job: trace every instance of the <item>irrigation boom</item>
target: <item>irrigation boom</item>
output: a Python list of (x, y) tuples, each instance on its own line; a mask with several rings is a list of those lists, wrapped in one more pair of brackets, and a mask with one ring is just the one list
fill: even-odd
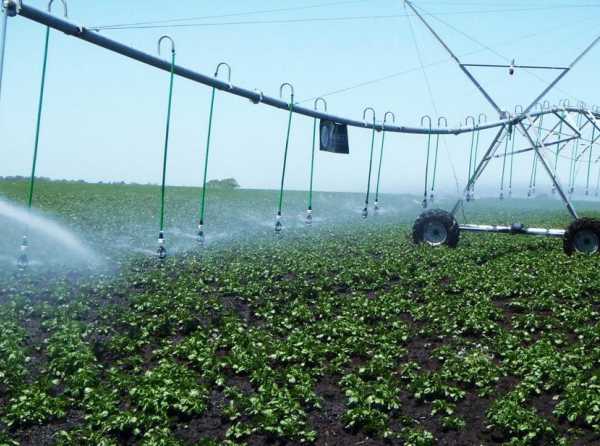
[[(166, 72), (171, 72), (171, 61), (154, 56), (101, 35), (87, 28), (15, 0), (4, 0), (5, 12), (20, 16), (62, 32), (66, 34)], [(249, 100), (256, 104), (262, 104), (287, 111), (289, 110), (289, 103), (274, 97), (267, 96), (258, 91), (245, 89), (184, 67), (177, 65), (173, 68), (175, 75)], [(524, 114), (519, 116), (507, 117), (495, 122), (485, 123), (472, 127), (450, 128), (423, 128), (385, 124), (385, 131), (390, 132), (410, 134), (426, 134), (457, 135), (511, 125), (515, 125), (524, 118)], [(327, 120), (354, 127), (372, 129), (383, 132), (383, 124), (355, 120), (296, 105), (294, 105), (294, 113), (317, 119)], [(560, 111), (558, 108), (547, 111), (531, 113), (533, 117), (543, 114)], [(594, 113), (595, 117), (600, 118), (600, 113)], [(572, 112), (580, 112), (575, 107)], [(4, 56), (0, 55), (0, 61)]]
[[(516, 65), (514, 59), (510, 65), (494, 64), (463, 63), (414, 5), (408, 0), (403, 1), (428, 29), (498, 114), (500, 120), (488, 123), (483, 113), (478, 120), (468, 116), (464, 127), (448, 128), (446, 119), (439, 116), (437, 128), (432, 128), (432, 119), (426, 115), (421, 121), (421, 127), (410, 127), (386, 123), (388, 111), (379, 123), (374, 109), (367, 106), (360, 121), (328, 113), (325, 100), (318, 97), (312, 109), (299, 106), (294, 100), (294, 87), (287, 83), (281, 85), (279, 98), (266, 96), (259, 90), (248, 90), (231, 84), (231, 67), (223, 62), (218, 65), (214, 76), (209, 76), (175, 64), (175, 42), (168, 36), (161, 36), (158, 47), (160, 56), (161, 41), (171, 41), (171, 60), (154, 56), (106, 37), (84, 26), (74, 24), (66, 20), (67, 8), (65, 0), (60, 0), (64, 8), (65, 19), (50, 14), (54, 0), (50, 0), (47, 12), (23, 4), (21, 0), (0, 0), (2, 8), (2, 31), (0, 35), (0, 93), (2, 89), (2, 77), (8, 17), (20, 16), (46, 26), (46, 39), (32, 171), (30, 178), (29, 204), (31, 208), (44, 91), (46, 62), (48, 57), (48, 38), (52, 29), (163, 71), (170, 74), (168, 110), (163, 157), (159, 243), (158, 258), (166, 257), (164, 230), (165, 187), (173, 84), (175, 75), (212, 88), (209, 125), (205, 154), (204, 175), (198, 231), (198, 241), (204, 240), (204, 212), (207, 174), (215, 94), (217, 90), (250, 100), (253, 104), (260, 104), (286, 111), (289, 115), (287, 128), (275, 229), (278, 234), (283, 229), (282, 218), (283, 197), (292, 119), (295, 114), (314, 118), (310, 189), (306, 223), (312, 222), (312, 196), (317, 119), (330, 125), (321, 136), (325, 135), (327, 142), (338, 124), (344, 128), (338, 139), (347, 146), (347, 126), (371, 130), (371, 139), (367, 191), (362, 216), (366, 218), (368, 214), (376, 130), (382, 132), (377, 185), (375, 196), (375, 211), (379, 210), (379, 189), (385, 132), (427, 135), (427, 152), (423, 207), (427, 208), (434, 197), (440, 135), (472, 134), (467, 182), (464, 192), (450, 212), (438, 209), (429, 210), (420, 215), (413, 227), (413, 238), (416, 243), (424, 242), (435, 246), (440, 245), (457, 246), (460, 232), (491, 232), (556, 237), (564, 237), (564, 247), (567, 254), (577, 251), (591, 254), (600, 253), (600, 220), (580, 219), (570, 199), (574, 189), (576, 165), (587, 151), (588, 160), (586, 196), (589, 192), (593, 145), (597, 140), (595, 132), (600, 132), (600, 109), (591, 110), (583, 103), (571, 108), (566, 100), (553, 107), (544, 98), (571, 70), (576, 64), (600, 42), (599, 35), (567, 66)], [(504, 183), (507, 157), (511, 158), (508, 191), (509, 198), (511, 194), (514, 154), (533, 152), (533, 164), (528, 196), (535, 193), (538, 164), (542, 166), (552, 181), (554, 193), (558, 193), (574, 221), (567, 230), (556, 229), (528, 228), (515, 222), (511, 226), (491, 225), (458, 224), (455, 215), (465, 201), (474, 199), (475, 184), (493, 159), (501, 158), (503, 162), (500, 199), (504, 197)], [(558, 76), (544, 88), (528, 106), (517, 108), (511, 113), (502, 109), (471, 72), (470, 67), (493, 68), (508, 68), (508, 75), (514, 75), (516, 68), (559, 71)], [(558, 159), (562, 149), (573, 142), (568, 192), (564, 190), (557, 176)], [(478, 153), (480, 132), (489, 129), (495, 129), (495, 135), (480, 159)], [(515, 137), (520, 133), (528, 145), (523, 149), (515, 150)], [(593, 128), (590, 140), (585, 140), (583, 132), (588, 123)], [(227, 81), (218, 79), (220, 67), (228, 68)], [(283, 99), (283, 87), (289, 87), (290, 96), (289, 102)], [(433, 158), (432, 180), (429, 186), (429, 172), (430, 154)], [(27, 237), (22, 244), (24, 264), (26, 264)], [(583, 151), (579, 151), (579, 142), (590, 143)], [(550, 126), (544, 120), (545, 116), (557, 120)], [(577, 116), (575, 125), (570, 121), (571, 113)], [(372, 120), (366, 120), (368, 110), (372, 112)], [(432, 135), (436, 135), (434, 149), (431, 145)], [(325, 106), (320, 110), (317, 106), (320, 100)], [(600, 173), (596, 194), (600, 193)], [(349, 153), (343, 147), (338, 153)], [(512, 147), (509, 153), (509, 142), (512, 138)], [(430, 126), (423, 127), (426, 119)], [(321, 149), (329, 152), (330, 146)]]

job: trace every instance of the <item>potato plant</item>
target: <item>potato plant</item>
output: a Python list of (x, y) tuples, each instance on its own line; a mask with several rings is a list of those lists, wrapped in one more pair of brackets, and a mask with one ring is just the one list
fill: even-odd
[[(0, 288), (0, 444), (113, 445), (399, 444), (406, 445), (600, 445), (600, 283), (597, 258), (564, 257), (556, 240), (501, 236), (465, 236), (457, 250), (415, 247), (408, 238), (408, 227), (383, 218), (376, 224), (288, 234), (284, 237), (250, 237), (169, 257), (163, 264), (138, 254), (122, 258), (119, 267), (109, 272), (16, 274), (3, 272)], [(562, 224), (559, 216), (540, 212), (533, 219)], [(41, 201), (52, 208), (53, 196), (41, 193)], [(99, 188), (92, 193), (101, 203), (105, 193)]]

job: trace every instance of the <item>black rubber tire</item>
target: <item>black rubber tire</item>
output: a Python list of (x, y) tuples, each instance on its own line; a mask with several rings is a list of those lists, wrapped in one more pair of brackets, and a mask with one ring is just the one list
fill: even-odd
[(424, 230), (427, 224), (433, 221), (437, 221), (444, 225), (447, 231), (447, 239), (443, 244), (451, 248), (455, 248), (458, 244), (460, 236), (460, 229), (457, 221), (451, 214), (446, 211), (438, 209), (433, 209), (424, 212), (418, 217), (413, 226), (412, 236), (414, 244), (419, 244), (424, 243)]
[[(577, 253), (575, 245), (575, 237), (578, 232), (582, 230), (588, 230), (594, 233), (600, 239), (600, 221), (590, 218), (580, 218), (570, 224), (565, 233), (563, 240), (563, 248), (566, 255), (570, 256)], [(600, 251), (599, 251), (592, 255), (599, 255)]]

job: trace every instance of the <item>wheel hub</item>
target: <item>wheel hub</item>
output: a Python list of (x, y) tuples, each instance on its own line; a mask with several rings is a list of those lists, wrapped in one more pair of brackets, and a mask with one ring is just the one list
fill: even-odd
[(600, 247), (600, 239), (593, 231), (584, 229), (580, 231), (575, 235), (574, 240), (575, 247), (578, 252), (590, 255), (595, 254), (599, 251)]
[(426, 243), (432, 246), (438, 246), (444, 244), (447, 240), (448, 236), (448, 232), (444, 224), (440, 222), (436, 221), (432, 221), (427, 223), (424, 229), (423, 238)]

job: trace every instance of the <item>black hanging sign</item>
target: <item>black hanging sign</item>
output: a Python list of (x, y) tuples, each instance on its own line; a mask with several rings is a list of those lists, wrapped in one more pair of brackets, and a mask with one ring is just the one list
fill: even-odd
[(349, 154), (348, 130), (346, 125), (327, 120), (320, 120), (320, 150), (323, 151), (340, 154)]

